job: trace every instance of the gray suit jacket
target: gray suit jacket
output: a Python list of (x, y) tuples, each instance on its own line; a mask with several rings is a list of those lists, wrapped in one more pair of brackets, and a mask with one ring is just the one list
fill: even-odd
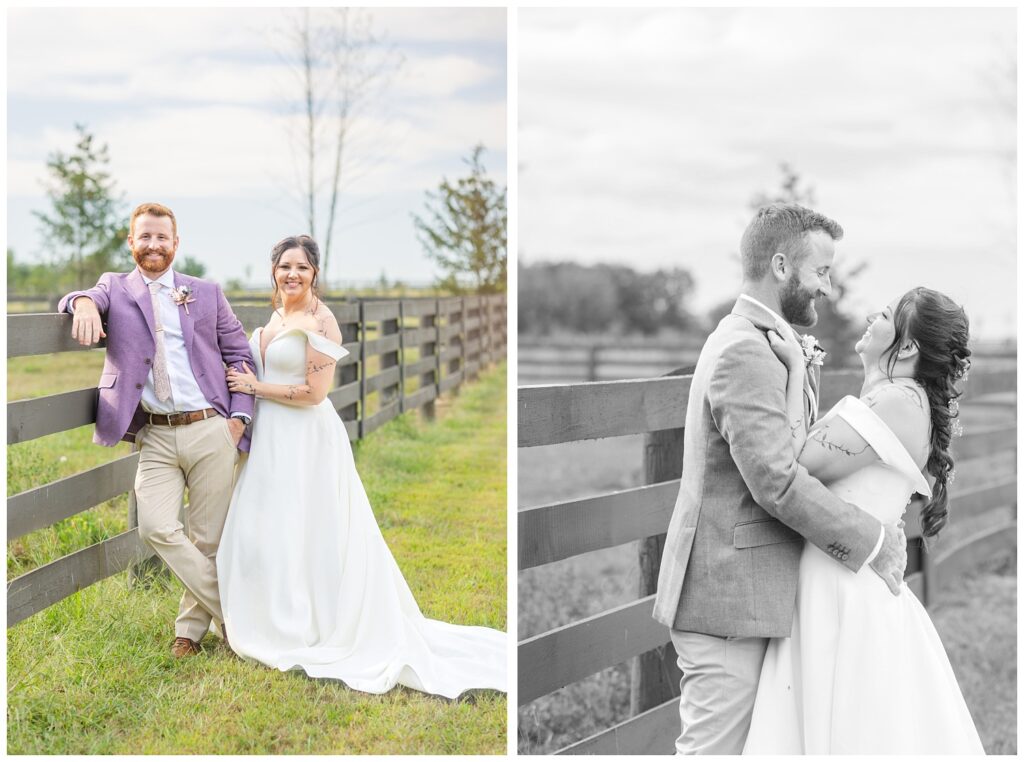
[(785, 406), (786, 368), (771, 349), (765, 332), (775, 324), (769, 311), (741, 299), (707, 339), (694, 372), (686, 414), (682, 478), (663, 553), (654, 612), (655, 619), (674, 629), (723, 636), (752, 637), (782, 637), (791, 635), (800, 555), (805, 537), (854, 572), (861, 567), (877, 543), (880, 529), (878, 520), (838, 498), (794, 460)]

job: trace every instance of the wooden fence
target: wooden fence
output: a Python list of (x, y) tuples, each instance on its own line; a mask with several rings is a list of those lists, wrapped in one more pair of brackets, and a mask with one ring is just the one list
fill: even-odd
[[(431, 417), (435, 398), (454, 388), (506, 355), (506, 297), (498, 296), (328, 303), (341, 326), (344, 345), (350, 354), (337, 363), (335, 385), (328, 397), (346, 426), (350, 439), (360, 439), (403, 412), (419, 408)], [(7, 498), (7, 541), (12, 540), (82, 512), (122, 494), (129, 492), (129, 529), (123, 533), (63, 557), (9, 581), (7, 589), (7, 623), (8, 627), (92, 584), (153, 556), (153, 551), (137, 537), (132, 489), (139, 454), (133, 453), (105, 464)], [(7, 446), (94, 423), (99, 390), (90, 388), (7, 403)], [(71, 316), (62, 314), (8, 315), (7, 358), (87, 350), (70, 337)], [(265, 323), (270, 314), (270, 307), (239, 307), (235, 312), (248, 332)], [(368, 375), (369, 360), (380, 364), (376, 373)], [(376, 413), (367, 415), (370, 399), (376, 403)]]
[[(704, 333), (673, 340), (626, 337), (611, 341), (604, 339), (597, 341), (583, 337), (573, 341), (526, 337), (520, 337), (517, 343), (517, 375), (519, 384), (547, 384), (632, 379), (659, 376), (673, 368), (685, 367), (695, 363), (705, 339)], [(989, 342), (973, 342), (972, 347), (974, 356), (995, 359), (1016, 359), (1016, 346), (1006, 342), (993, 341)], [(857, 360), (852, 354), (850, 360)]]
[[(651, 618), (662, 545), (679, 487), (685, 418), (692, 368), (660, 378), (519, 388), (518, 396), (518, 444), (521, 448), (644, 433), (645, 485), (608, 494), (518, 510), (518, 569), (523, 570), (600, 549), (640, 540), (640, 599), (518, 642), (518, 701), (521, 706), (609, 667), (632, 661), (631, 719), (557, 751), (572, 754), (669, 754), (679, 730), (678, 668), (667, 628)], [(949, 581), (996, 550), (1016, 545), (1016, 477), (1015, 472), (970, 490), (951, 486), (951, 514), (955, 521), (984, 514), (997, 520), (933, 556), (922, 551), (917, 509), (907, 509), (908, 583), (926, 606)], [(953, 444), (959, 470), (966, 461), (1016, 450), (1016, 412), (1014, 407), (999, 424), (971, 428)], [(972, 369), (965, 391), (964, 403), (1016, 399), (1016, 364), (1004, 364), (1003, 369)], [(859, 393), (861, 371), (836, 371), (825, 375), (821, 407), (824, 412), (844, 395)]]

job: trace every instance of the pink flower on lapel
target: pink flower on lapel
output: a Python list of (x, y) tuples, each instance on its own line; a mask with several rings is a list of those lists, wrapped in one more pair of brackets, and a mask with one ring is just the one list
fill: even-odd
[(191, 296), (191, 290), (188, 285), (182, 285), (171, 290), (171, 295), (175, 304), (179, 306), (183, 306), (187, 315), (189, 315), (188, 304), (196, 301), (194, 297)]
[(800, 336), (800, 341), (806, 363), (808, 367), (816, 365), (821, 367), (827, 354), (819, 344), (814, 336), (808, 334)]

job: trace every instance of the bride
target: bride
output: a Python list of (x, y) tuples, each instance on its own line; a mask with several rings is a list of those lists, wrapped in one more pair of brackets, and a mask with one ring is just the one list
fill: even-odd
[[(867, 567), (856, 574), (833, 562), (822, 550), (807, 542), (800, 561), (796, 612), (791, 637), (771, 639), (762, 667), (745, 754), (984, 754), (983, 748), (941, 642), (923, 606), (905, 584), (897, 597)], [(856, 346), (866, 373), (860, 398), (846, 396), (804, 435), (803, 425), (794, 426), (797, 460), (839, 496), (890, 524), (898, 521), (914, 492), (929, 498), (921, 514), (922, 535), (933, 538), (947, 521), (948, 484), (953, 467), (949, 446), (958, 392), (956, 385), (969, 368), (968, 323), (965, 313), (944, 294), (918, 287), (868, 318), (868, 328)], [(783, 331), (768, 333), (773, 348), (788, 368), (787, 409), (793, 422), (802, 416), (803, 355), (798, 343)], [(932, 476), (932, 486), (921, 471)]]
[(254, 331), (250, 343), (256, 364), (255, 374), (227, 371), (229, 389), (256, 395), (251, 451), (238, 476), (217, 557), (220, 596), (231, 649), (241, 656), (281, 670), (302, 669), (310, 677), (339, 679), (355, 690), (382, 694), (398, 684), (451, 699), (474, 687), (506, 691), (506, 634), (486, 627), (458, 626), (425, 618), (382, 537), (355, 467), (347, 432), (327, 396), (336, 362), (347, 354), (336, 319), (315, 294), (320, 254), (313, 238), (298, 235), (279, 242), (272, 251), (275, 311), (267, 325)]

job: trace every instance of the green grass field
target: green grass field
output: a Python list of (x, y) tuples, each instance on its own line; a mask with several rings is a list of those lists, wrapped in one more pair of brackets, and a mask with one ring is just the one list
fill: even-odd
[[(180, 584), (157, 579), (150, 587), (129, 587), (124, 573), (91, 586), (8, 630), (8, 754), (164, 753), (503, 754), (506, 749), (506, 695), (478, 690), (454, 702), (398, 687), (382, 697), (358, 693), (337, 682), (309, 679), (300, 673), (283, 673), (239, 660), (215, 638), (200, 657), (178, 661), (169, 654)], [(414, 413), (397, 418), (355, 445), (357, 465), (386, 540), (424, 613), (429, 617), (506, 629), (506, 369), (503, 363), (437, 404), (437, 419), (430, 423)], [(9, 495), (119, 454), (91, 444), (88, 427), (8, 449)], [(8, 578), (124, 528), (126, 509), (116, 501), (8, 544)], [(10, 400), (95, 384), (98, 353), (80, 353), (55, 382), (45, 358), (22, 358), (9, 364), (8, 392)]]

